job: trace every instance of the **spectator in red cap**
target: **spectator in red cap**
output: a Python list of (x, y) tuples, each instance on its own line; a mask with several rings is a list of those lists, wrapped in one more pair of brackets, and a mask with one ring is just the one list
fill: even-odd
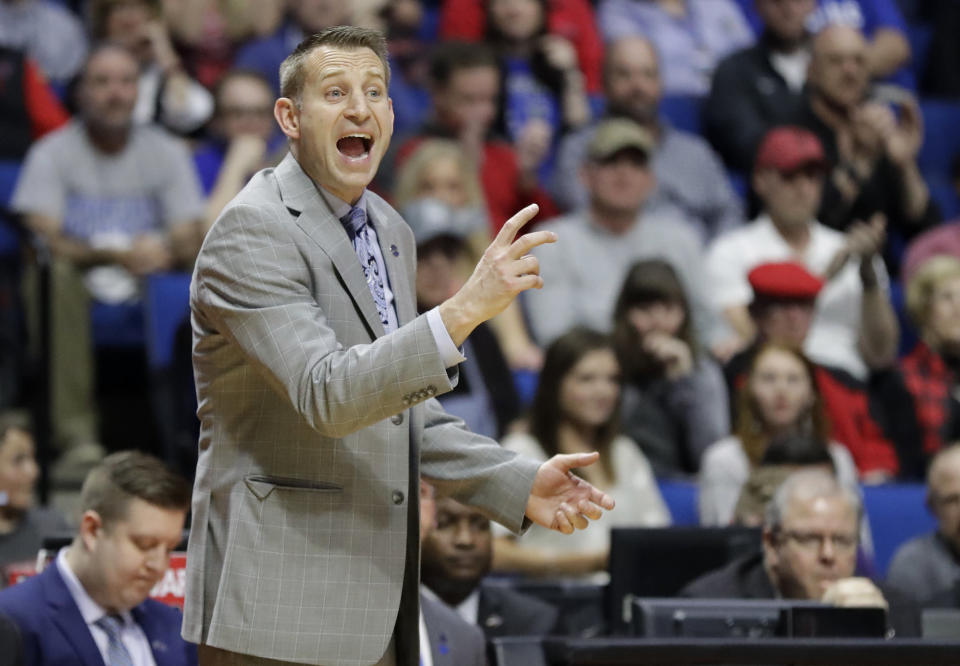
[[(778, 127), (768, 133), (758, 151), (752, 182), (762, 204), (762, 213), (751, 223), (719, 237), (707, 251), (708, 289), (712, 290), (711, 302), (718, 308), (744, 345), (757, 337), (757, 323), (748, 311), (754, 296), (748, 277), (751, 269), (768, 262), (796, 262), (824, 283), (813, 304), (812, 317), (805, 335), (801, 335), (798, 326), (792, 344), (802, 343), (805, 351), (815, 363), (840, 371), (855, 384), (865, 382), (871, 370), (891, 368), (896, 358), (898, 326), (887, 296), (887, 275), (879, 253), (885, 240), (883, 220), (854, 224), (846, 234), (825, 227), (815, 219), (823, 187), (825, 160), (821, 144), (813, 133), (796, 127)], [(898, 461), (893, 446), (852, 450), (861, 473), (879, 477), (898, 473)], [(770, 268), (753, 277), (762, 283), (771, 281)], [(772, 274), (773, 285), (791, 281), (782, 279), (782, 268)]]
[[(865, 382), (858, 381), (840, 369), (814, 364), (814, 378), (819, 392), (822, 396), (831, 438), (853, 451), (861, 452), (858, 458), (888, 460), (894, 450), (900, 473), (904, 472), (902, 451), (915, 448), (917, 429), (915, 421), (903, 405), (909, 405), (909, 398), (901, 389), (892, 395), (886, 392), (870, 393)], [(758, 330), (752, 345), (732, 357), (724, 369), (732, 405), (738, 405), (737, 397), (747, 382), (747, 376), (759, 349), (769, 341), (799, 348), (803, 346), (814, 318), (815, 301), (825, 283), (796, 262), (760, 264), (749, 272), (748, 277), (754, 296), (748, 310)], [(870, 478), (884, 478), (885, 472), (871, 474)]]

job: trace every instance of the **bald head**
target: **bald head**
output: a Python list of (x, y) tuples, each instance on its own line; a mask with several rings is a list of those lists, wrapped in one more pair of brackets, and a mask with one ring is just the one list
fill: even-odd
[(927, 475), (928, 485), (933, 486), (938, 485), (950, 477), (960, 475), (960, 443), (954, 443), (938, 452), (931, 462)]
[(932, 461), (928, 471), (928, 504), (938, 520), (938, 530), (956, 549), (960, 550), (960, 444), (955, 443), (939, 452)]
[(656, 119), (658, 107), (662, 93), (657, 52), (651, 42), (640, 36), (629, 36), (615, 41), (608, 46), (604, 72), (605, 92), (611, 113), (631, 118), (640, 124), (647, 125)]
[(852, 27), (841, 25), (830, 25), (817, 34), (813, 42), (812, 55), (808, 75), (808, 83), (814, 95), (837, 109), (849, 111), (859, 104), (865, 96), (869, 82), (869, 75), (867, 59), (867, 42), (860, 31)]
[(807, 37), (806, 20), (816, 7), (816, 0), (755, 0), (755, 7), (767, 33), (782, 45), (788, 47), (802, 42)]

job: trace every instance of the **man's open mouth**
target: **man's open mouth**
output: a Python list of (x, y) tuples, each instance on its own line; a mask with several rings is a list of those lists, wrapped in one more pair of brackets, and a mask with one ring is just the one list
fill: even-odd
[(369, 134), (363, 133), (355, 133), (340, 138), (337, 142), (337, 148), (340, 153), (349, 158), (354, 159), (361, 159), (367, 156), (373, 144), (373, 139)]

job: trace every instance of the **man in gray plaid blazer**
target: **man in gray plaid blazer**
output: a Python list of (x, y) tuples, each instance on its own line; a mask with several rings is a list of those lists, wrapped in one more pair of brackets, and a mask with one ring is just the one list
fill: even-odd
[(532, 247), (555, 240), (553, 232), (534, 232), (515, 239), (518, 230), (537, 213), (532, 205), (508, 221), (460, 292), (427, 314), (417, 317), (414, 302), (415, 249), (412, 233), (391, 207), (366, 189), (390, 140), (393, 120), (385, 46), (379, 32), (339, 26), (306, 39), (281, 66), (282, 96), (275, 104), (275, 117), (290, 141), (291, 152), (278, 167), (259, 172), (223, 212), (203, 242), (191, 289), (194, 360), (201, 428), (188, 561), (183, 637), (201, 644), (200, 657), (204, 664), (418, 664), (418, 477), (428, 477), (441, 495), (450, 495), (518, 532), (531, 521), (569, 533), (613, 507), (613, 500), (570, 473), (571, 468), (593, 463), (598, 454), (557, 456), (542, 465), (515, 457), (491, 441), (468, 432), (460, 421), (445, 414), (433, 397), (454, 387), (460, 345), (474, 327), (504, 309), (520, 291), (542, 285)]

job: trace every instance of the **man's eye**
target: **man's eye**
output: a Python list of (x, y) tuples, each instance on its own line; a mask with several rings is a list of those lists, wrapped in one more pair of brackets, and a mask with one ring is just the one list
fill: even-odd
[(379, 98), (382, 94), (380, 90), (375, 88), (368, 91), (368, 95), (375, 98)]

